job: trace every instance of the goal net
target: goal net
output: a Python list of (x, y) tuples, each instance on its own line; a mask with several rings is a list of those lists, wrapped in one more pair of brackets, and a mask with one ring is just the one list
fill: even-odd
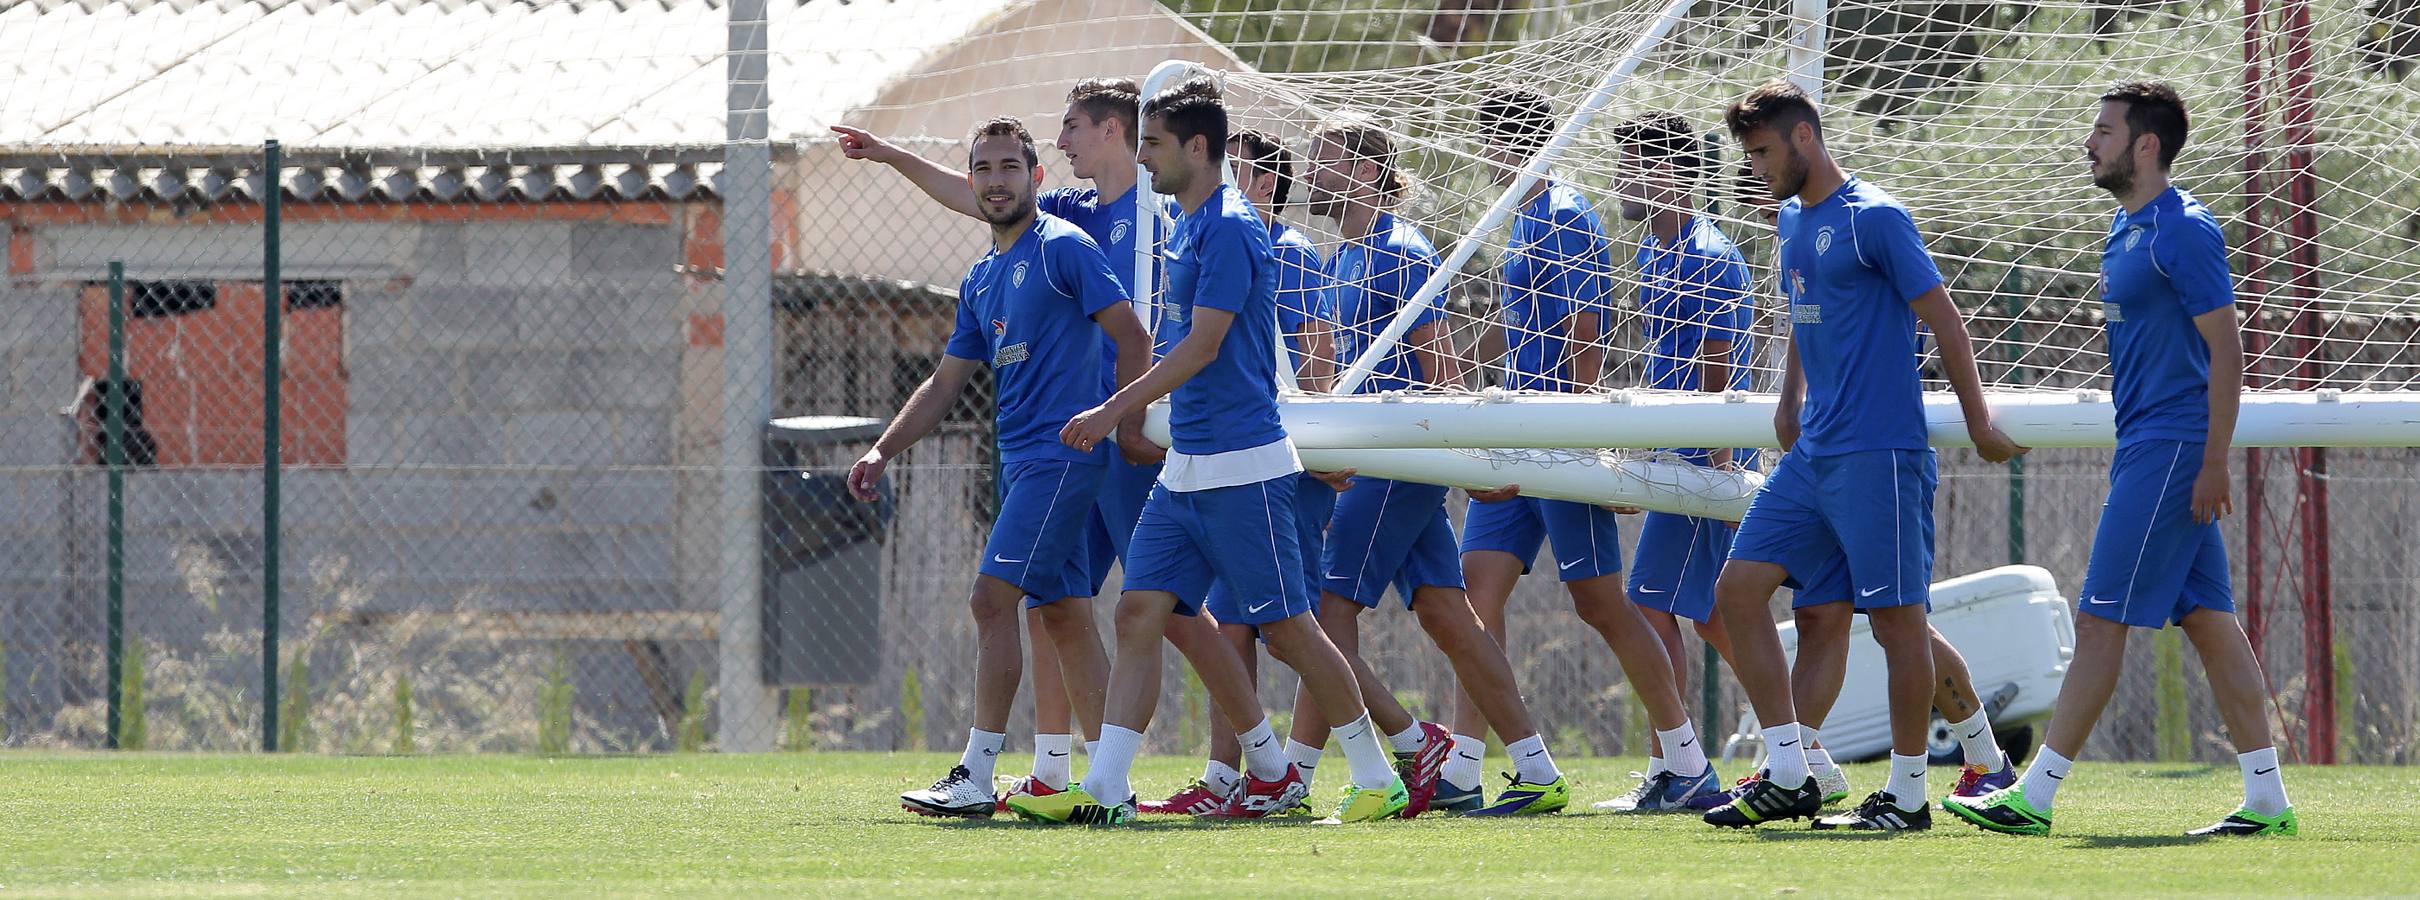
[[(1966, 320), (2000, 424), (2030, 446), (2112, 446), (2114, 439), (2097, 268), (2116, 203), (2092, 182), (2081, 150), (2103, 91), (2122, 81), (2157, 77), (2180, 90), (2194, 123), (2173, 178), (2217, 213), (2228, 230), (2248, 359), (2244, 446), (2413, 446), (2420, 410), (2412, 289), (2420, 248), (2420, 94), (2401, 80), (2414, 31), (2385, 5), (2318, 1), (2263, 28), (2232, 7), (2204, 4), (1635, 1), (1567, 5), (1465, 4), (1457, 27), (1495, 36), (1497, 50), (1463, 58), (1426, 60), (1338, 37), (1355, 26), (1385, 31), (1387, 16), (1258, 13), (1205, 24), (1266, 70), (1224, 72), (1237, 125), (1281, 135), (1302, 155), (1318, 122), (1346, 116), (1380, 126), (1413, 187), (1393, 211), (1427, 235), (1445, 265), (1407, 307), (1443, 309), (1462, 380), (1416, 386), (1402, 397), (1290, 398), (1288, 424), (1304, 448), (1771, 446), (1770, 397), (1643, 392), (1661, 311), (1640, 306), (1639, 225), (1618, 215), (1619, 123), (1658, 109), (1684, 116), (1709, 151), (1694, 205), (1738, 244), (1755, 276), (1747, 303), (1754, 391), (1776, 388), (1787, 324), (1772, 275), (1773, 232), (1736, 144), (1720, 127), (1724, 106), (1765, 80), (1788, 76), (1817, 91), (1835, 159), (1908, 205)], [(1527, 170), (1573, 188), (1594, 204), (1612, 243), (1604, 336), (1585, 337), (1605, 358), (1603, 376), (1566, 395), (1505, 390), (1514, 348), (1537, 338), (1536, 327), (1507, 317), (1502, 298), (1511, 211), (1527, 181), (1504, 185), (1505, 164), (1488, 160), (1483, 100), (1516, 88), (1546, 97), (1558, 132)], [(1398, 346), (1407, 317), (1343, 323), (1345, 383)], [(1921, 343), (1936, 444), (1955, 445), (1965, 437), (1929, 338)], [(1285, 218), (1312, 235), (1326, 258), (1343, 246), (1335, 222), (1306, 215), (1299, 182)], [(1393, 24), (1438, 24), (1405, 11)]]

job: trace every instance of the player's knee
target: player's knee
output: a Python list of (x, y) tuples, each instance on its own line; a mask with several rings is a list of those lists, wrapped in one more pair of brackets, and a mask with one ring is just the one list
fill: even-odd
[(1416, 617), (1425, 632), (1443, 649), (1449, 644), (1459, 645), (1483, 630), (1475, 612), (1459, 592), (1435, 591), (1423, 590), (1413, 606)]

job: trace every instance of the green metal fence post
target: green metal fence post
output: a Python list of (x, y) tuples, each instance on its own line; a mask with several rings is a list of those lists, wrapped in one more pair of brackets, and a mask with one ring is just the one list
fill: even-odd
[(105, 578), (106, 590), (106, 656), (107, 700), (105, 748), (119, 748), (124, 696), (124, 469), (127, 462), (124, 423), (128, 408), (128, 381), (125, 366), (125, 281), (123, 260), (111, 260), (108, 264), (108, 353), (106, 382), (103, 394), (103, 460), (106, 472)]
[(263, 237), (263, 410), (264, 418), (262, 468), (263, 502), (262, 562), (263, 616), (262, 665), (263, 691), (262, 746), (265, 753), (278, 750), (280, 613), (281, 573), (280, 514), (282, 403), (282, 313), (284, 304), (280, 245), (282, 193), (281, 146), (272, 139), (264, 144)]

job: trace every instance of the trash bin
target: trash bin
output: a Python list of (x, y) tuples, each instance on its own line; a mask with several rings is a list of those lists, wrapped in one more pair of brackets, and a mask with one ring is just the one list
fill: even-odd
[(862, 504), (849, 495), (846, 484), (847, 466), (881, 434), (884, 421), (859, 417), (815, 416), (773, 420), (766, 430), (763, 485), (763, 659), (765, 683), (776, 686), (864, 685), (874, 682), (881, 668), (880, 576), (881, 555), (894, 505), (888, 478), (879, 484), (880, 500)]

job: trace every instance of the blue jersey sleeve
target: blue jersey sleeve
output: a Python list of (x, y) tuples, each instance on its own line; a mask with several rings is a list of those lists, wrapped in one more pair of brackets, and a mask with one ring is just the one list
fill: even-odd
[[(1610, 277), (1604, 266), (1602, 240), (1580, 210), (1561, 210), (1549, 224), (1547, 231), (1533, 249), (1539, 269), (1539, 301), (1554, 321), (1583, 312), (1600, 312), (1599, 330), (1606, 330), (1610, 324), (1605, 315)], [(1582, 336), (1593, 340), (1603, 335)]]
[(1264, 258), (1256, 258), (1251, 243), (1239, 228), (1229, 227), (1226, 219), (1205, 223), (1193, 249), (1199, 262), (1199, 274), (1192, 300), (1195, 308), (1208, 308), (1233, 313), (1241, 311), (1251, 294), (1256, 275), (1269, 262)]
[(1279, 324), (1284, 333), (1291, 334), (1299, 330), (1315, 318), (1332, 321), (1322, 273), (1316, 257), (1312, 252), (1298, 246), (1280, 245), (1274, 249), (1273, 262), (1276, 267)]
[(944, 353), (950, 357), (989, 363), (989, 343), (984, 336), (980, 319), (974, 309), (974, 297), (971, 280), (962, 286), (960, 298), (956, 306), (955, 321), (952, 332), (945, 346)]
[(1748, 299), (1751, 288), (1750, 275), (1743, 261), (1735, 257), (1707, 259), (1697, 315), (1708, 330), (1705, 338), (1737, 341), (1743, 337), (1749, 320), (1750, 306)]
[[(1385, 247), (1378, 250), (1378, 262), (1386, 268), (1373, 279), (1370, 291), (1388, 299), (1390, 308), (1399, 311), (1431, 276), (1436, 271), (1435, 262), (1424, 256), (1404, 254), (1400, 248)], [(1433, 303), (1410, 320), (1409, 328), (1414, 329), (1445, 319), (1445, 312), (1441, 303)], [(1378, 321), (1372, 326), (1382, 330), (1387, 323)]]
[(1860, 259), (1883, 274), (1904, 302), (1912, 302), (1920, 295), (1943, 284), (1943, 280), (1910, 216), (1903, 208), (1893, 205), (1861, 209), (1851, 222)]
[(2153, 249), (2153, 260), (2170, 281), (2175, 293), (2188, 315), (2198, 316), (2235, 303), (2235, 294), (2222, 230), (2213, 221), (2198, 217), (2184, 217), (2173, 226), (2156, 229)]
[(1080, 192), (1077, 188), (1061, 187), (1043, 191), (1036, 195), (1036, 207), (1040, 213), (1062, 218), (1071, 218), (1080, 205)]
[(1052, 284), (1061, 294), (1076, 299), (1086, 316), (1094, 315), (1115, 304), (1128, 300), (1127, 293), (1098, 246), (1080, 233), (1053, 237), (1046, 243), (1044, 253)]

